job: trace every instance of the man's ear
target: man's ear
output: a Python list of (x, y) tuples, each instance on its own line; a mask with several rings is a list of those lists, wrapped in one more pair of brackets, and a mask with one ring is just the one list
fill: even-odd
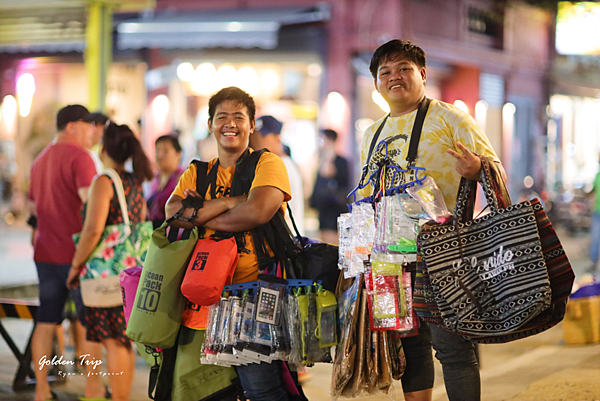
[(374, 86), (377, 91), (378, 91), (377, 80), (377, 78), (374, 78)]
[(214, 135), (212, 127), (212, 120), (213, 119), (209, 118), (207, 123), (208, 125), (209, 132)]
[(254, 119), (253, 118), (250, 122), (250, 128), (249, 132), (251, 135), (254, 131), (256, 120)]
[(426, 69), (424, 66), (422, 69), (421, 67), (420, 74), (422, 79), (425, 84), (427, 79), (427, 74)]

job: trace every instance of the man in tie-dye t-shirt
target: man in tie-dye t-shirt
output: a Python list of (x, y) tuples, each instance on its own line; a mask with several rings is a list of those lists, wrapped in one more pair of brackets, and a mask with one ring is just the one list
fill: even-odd
[[(369, 161), (367, 160), (371, 143), (384, 118), (376, 122), (366, 130), (361, 147), (361, 164), (367, 168), (366, 177), (370, 177), (379, 167), (379, 163), (385, 156), (394, 164), (405, 167), (412, 130), (419, 105), (425, 96), (425, 86), (427, 77), (425, 54), (422, 49), (408, 41), (392, 40), (378, 48), (371, 59), (370, 70), (377, 90), (390, 106), (390, 113), (376, 142), (384, 141), (387, 146), (376, 146)], [(449, 104), (432, 99), (424, 121), (416, 158), (416, 167), (425, 167), (427, 175), (433, 178), (440, 189), (449, 210), (453, 210), (461, 177), (477, 181), (480, 174), (481, 162), (477, 154), (486, 156), (496, 162), (500, 162), (483, 131), (469, 115)], [(463, 400), (476, 401), (480, 399), (480, 381), (478, 365), (473, 344), (459, 336), (436, 326), (421, 322), (418, 336), (402, 339), (408, 367), (401, 381), (406, 400), (430, 400), (432, 396), (433, 379), (434, 375), (431, 346), (436, 350), (436, 356), (442, 364), (446, 389), (450, 401)], [(373, 188), (369, 186), (360, 191), (363, 196), (371, 195)], [(387, 180), (384, 185), (387, 189), (400, 183)]]

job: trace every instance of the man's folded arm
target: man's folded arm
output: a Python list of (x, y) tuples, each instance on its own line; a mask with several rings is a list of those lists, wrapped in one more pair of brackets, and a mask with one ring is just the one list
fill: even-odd
[(278, 188), (271, 186), (261, 186), (253, 189), (249, 193), (247, 201), (239, 203), (238, 205), (210, 220), (205, 225), (205, 227), (216, 230), (228, 232), (238, 232), (247, 231), (266, 223), (270, 220), (281, 207), (284, 200), (284, 192)]
[[(205, 201), (202, 208), (199, 209), (196, 217), (193, 223), (175, 219), (170, 225), (179, 228), (192, 228), (195, 226), (203, 226), (208, 221), (220, 215), (234, 207), (241, 202), (242, 202), (247, 198), (244, 196), (237, 197), (223, 197)], [(172, 194), (165, 207), (165, 214), (167, 219), (173, 216), (182, 206), (182, 198), (178, 195)], [(189, 218), (193, 213), (193, 208), (186, 208), (183, 213), (183, 217)]]

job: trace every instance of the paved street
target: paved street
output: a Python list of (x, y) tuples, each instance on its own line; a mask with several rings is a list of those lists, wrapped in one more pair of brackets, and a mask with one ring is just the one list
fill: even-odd
[[(562, 326), (559, 325), (551, 330), (530, 338), (500, 345), (485, 345), (480, 347), (483, 401), (505, 400), (518, 401), (533, 401), (552, 400), (587, 401), (600, 400), (600, 344), (584, 346), (565, 346)], [(9, 226), (1, 220), (0, 225), (0, 298), (35, 298), (37, 277), (29, 243), (29, 231), (21, 221)], [(11, 387), (17, 363), (8, 346), (0, 339), (0, 400), (31, 400), (34, 392), (13, 393)], [(331, 365), (321, 364), (307, 370), (312, 377), (303, 386), (310, 401), (330, 399), (329, 392)], [(559, 231), (559, 235), (576, 272), (579, 277), (587, 265), (587, 249), (589, 238), (587, 234), (582, 233), (569, 237), (565, 232)], [(84, 375), (68, 376), (66, 383), (53, 386), (61, 401), (76, 400), (83, 393)], [(6, 318), (1, 321), (22, 351), (24, 347), (32, 326), (31, 321)], [(137, 401), (148, 400), (147, 391), (149, 367), (138, 357), (132, 400)], [(434, 399), (438, 401), (447, 400), (442, 380), (441, 367), (437, 364)], [(403, 400), (400, 383), (395, 385), (396, 400)], [(65, 358), (73, 357), (73, 348), (67, 347)], [(383, 395), (365, 398), (371, 400), (388, 400)]]

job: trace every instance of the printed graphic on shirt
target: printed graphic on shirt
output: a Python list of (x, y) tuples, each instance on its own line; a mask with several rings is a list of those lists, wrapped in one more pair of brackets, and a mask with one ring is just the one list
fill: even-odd
[[(450, 211), (454, 208), (457, 192), (461, 176), (455, 171), (456, 161), (452, 156), (446, 153), (449, 148), (461, 153), (455, 143), (459, 142), (472, 152), (489, 157), (493, 160), (499, 161), (487, 137), (472, 117), (449, 104), (432, 99), (423, 126), (417, 153), (416, 166), (426, 168), (425, 174), (432, 177), (442, 192), (446, 205)], [(392, 164), (405, 168), (411, 134), (417, 110), (399, 117), (389, 117), (382, 130), (367, 169), (367, 178), (379, 170), (382, 164)], [(399, 174), (392, 169), (388, 169), (384, 178), (384, 188), (388, 189), (410, 181), (414, 179), (414, 174)], [(366, 164), (370, 145), (376, 131), (382, 122), (382, 118), (367, 129), (363, 137), (361, 148), (361, 166)], [(370, 185), (360, 191), (361, 196), (370, 196), (373, 189)], [(423, 177), (423, 173), (418, 173), (419, 177)], [(377, 181), (381, 177), (372, 177)]]

